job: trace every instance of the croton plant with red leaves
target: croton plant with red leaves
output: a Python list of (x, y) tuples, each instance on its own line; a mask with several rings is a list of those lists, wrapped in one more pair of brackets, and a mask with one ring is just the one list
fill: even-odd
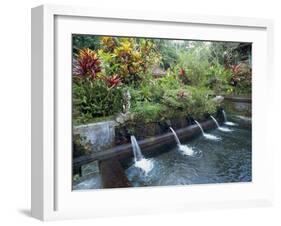
[(98, 57), (96, 52), (88, 48), (83, 48), (85, 49), (80, 49), (77, 56), (77, 60), (75, 65), (74, 66), (74, 73), (75, 75), (84, 76), (88, 76), (92, 78), (96, 78), (97, 73), (101, 72), (101, 63)]
[(119, 75), (116, 74), (112, 76), (105, 77), (105, 79), (107, 83), (110, 88), (113, 88), (121, 84), (121, 79)]
[(230, 66), (230, 67), (232, 74), (231, 83), (232, 85), (236, 85), (240, 80), (240, 79), (239, 75), (241, 70), (240, 71), (240, 66), (241, 65), (238, 64), (234, 65)]
[(184, 68), (180, 68), (178, 74), (181, 81), (185, 84), (190, 84), (191, 81), (190, 80), (188, 77), (186, 72)]
[(186, 74), (185, 70), (182, 68), (180, 68), (179, 71), (179, 76), (184, 77)]
[(232, 73), (235, 75), (239, 74), (240, 72), (240, 66), (241, 65), (238, 64), (230, 66), (231, 68)]

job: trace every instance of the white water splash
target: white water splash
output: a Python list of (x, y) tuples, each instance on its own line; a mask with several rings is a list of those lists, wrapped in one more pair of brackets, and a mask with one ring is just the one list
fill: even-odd
[(138, 160), (140, 161), (135, 161), (134, 166), (141, 169), (146, 175), (153, 169), (154, 165), (153, 161), (152, 160), (143, 158), (144, 159)]
[(135, 137), (136, 136), (131, 136), (131, 141), (134, 157), (135, 162), (134, 165), (135, 167), (139, 168), (144, 171), (145, 174), (149, 173), (153, 168), (154, 165), (152, 160), (147, 159), (143, 157), (141, 150), (139, 146)]
[(221, 138), (217, 136), (210, 134), (206, 133), (205, 132), (204, 137), (211, 140), (217, 141), (221, 140)]
[(192, 156), (193, 156), (195, 152), (194, 151), (191, 147), (189, 147), (186, 145), (182, 145), (176, 133), (171, 126), (170, 129), (172, 132), (177, 143), (178, 148), (181, 153), (185, 155)]
[(227, 118), (226, 112), (223, 110), (222, 111), (224, 118), (224, 124), (230, 126), (236, 126), (239, 124), (232, 122), (228, 121)]
[(221, 127), (217, 121), (213, 116), (210, 116), (216, 124), (217, 128), (221, 131), (226, 132), (231, 132), (234, 131), (226, 127)]
[(232, 132), (233, 130), (229, 128), (225, 127), (219, 127), (219, 130), (225, 132)]
[(232, 122), (228, 121), (223, 123), (226, 125), (231, 126), (237, 126), (239, 124)]
[(201, 131), (203, 136), (208, 139), (217, 141), (221, 140), (221, 138), (211, 134), (205, 133), (202, 127), (198, 121), (194, 120), (196, 124), (197, 124)]
[(178, 145), (178, 147), (180, 151), (183, 155), (193, 156), (195, 152), (194, 151), (191, 147), (189, 147), (186, 145)]

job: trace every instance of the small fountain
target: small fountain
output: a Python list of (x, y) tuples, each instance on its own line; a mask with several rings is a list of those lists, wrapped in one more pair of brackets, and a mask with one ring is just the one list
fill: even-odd
[(194, 120), (197, 125), (200, 129), (202, 133), (203, 136), (208, 139), (213, 140), (221, 140), (221, 138), (211, 134), (205, 133), (202, 127), (198, 121)]
[(150, 160), (143, 157), (145, 156), (143, 156), (140, 148), (135, 137), (136, 136), (131, 136), (131, 143), (133, 151), (134, 157), (135, 167), (142, 169), (145, 173), (146, 174), (152, 170), (153, 166), (153, 162)]
[(171, 130), (173, 134), (179, 149), (184, 155), (187, 155), (192, 156), (194, 154), (194, 150), (186, 145), (182, 145), (176, 133), (171, 126), (170, 129)]
[(224, 132), (231, 132), (232, 130), (226, 127), (221, 127), (217, 121), (213, 116), (210, 116), (215, 123), (218, 129)]
[(222, 111), (224, 118), (224, 124), (230, 126), (237, 126), (237, 124), (229, 121), (227, 120), (227, 116), (224, 110), (222, 110)]

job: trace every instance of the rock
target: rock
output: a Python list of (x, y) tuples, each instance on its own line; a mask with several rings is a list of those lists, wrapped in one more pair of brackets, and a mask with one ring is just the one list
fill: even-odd
[(222, 96), (217, 96), (212, 99), (215, 103), (219, 104), (222, 103), (223, 99), (224, 101), (224, 97)]
[(116, 122), (120, 124), (123, 124), (125, 121), (123, 116), (121, 115), (120, 115), (116, 117)]
[(132, 118), (132, 117), (131, 113), (127, 112), (128, 113), (122, 113), (117, 116), (116, 119), (115, 119), (118, 124), (122, 124), (126, 122), (127, 121), (131, 120)]
[(112, 121), (102, 121), (104, 122), (92, 123), (73, 127), (73, 132), (74, 134), (78, 134), (81, 136), (86, 138), (84, 142), (90, 142), (92, 145), (92, 152), (97, 152), (105, 150), (109, 148), (114, 144), (115, 136), (115, 128), (116, 122)]

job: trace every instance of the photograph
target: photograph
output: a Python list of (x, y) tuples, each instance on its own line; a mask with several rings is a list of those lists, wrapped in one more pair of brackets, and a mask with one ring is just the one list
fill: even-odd
[(72, 72), (71, 76), (72, 86), (72, 179), (72, 191), (77, 190), (166, 186), (184, 186), (208, 184), (252, 182), (252, 43), (214, 40), (170, 39), (159, 37), (133, 37), (86, 34), (72, 34)]

